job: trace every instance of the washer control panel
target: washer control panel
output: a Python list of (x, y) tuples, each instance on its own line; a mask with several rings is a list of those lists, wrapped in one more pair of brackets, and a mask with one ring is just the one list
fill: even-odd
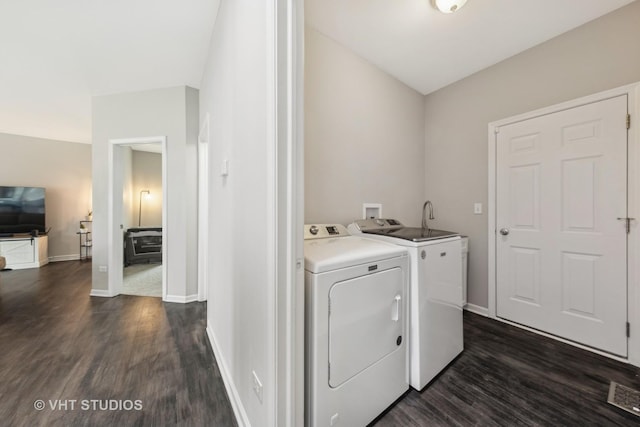
[(350, 234), (344, 226), (340, 224), (308, 224), (304, 226), (304, 239), (316, 239), (349, 236)]
[(373, 230), (393, 230), (398, 229), (404, 227), (398, 220), (392, 219), (386, 219), (372, 218), (370, 219), (356, 220), (354, 223), (360, 231)]

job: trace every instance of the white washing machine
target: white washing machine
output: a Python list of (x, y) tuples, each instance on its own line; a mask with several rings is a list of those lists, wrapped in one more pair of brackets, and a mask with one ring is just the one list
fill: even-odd
[(367, 219), (355, 221), (347, 227), (353, 236), (361, 233), (367, 237), (393, 243), (409, 250), (411, 275), (409, 296), (410, 326), (410, 385), (417, 390), (421, 390), (463, 350), (463, 305), (461, 259), (461, 238), (457, 233), (441, 230), (406, 227), (395, 219)]
[(365, 426), (408, 390), (407, 311), (406, 304), (409, 276), (409, 261), (407, 251), (399, 246), (350, 235), (343, 225), (305, 225), (304, 255), (305, 259), (305, 415), (307, 426)]

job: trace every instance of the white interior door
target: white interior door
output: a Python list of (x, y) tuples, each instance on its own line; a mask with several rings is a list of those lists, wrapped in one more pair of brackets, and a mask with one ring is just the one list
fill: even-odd
[(626, 324), (627, 320), (627, 233), (625, 221), (617, 219), (627, 217), (627, 96), (624, 95), (500, 127), (497, 137), (496, 216), (496, 311), (500, 317), (621, 356), (627, 356)]

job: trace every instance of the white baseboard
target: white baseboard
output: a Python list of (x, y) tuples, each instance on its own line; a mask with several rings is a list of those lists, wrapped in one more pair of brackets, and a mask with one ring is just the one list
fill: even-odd
[(476, 305), (468, 303), (467, 303), (464, 308), (466, 310), (473, 313), (484, 316), (485, 317), (489, 317), (489, 315), (488, 308), (483, 307)]
[(49, 262), (57, 262), (68, 261), (79, 260), (80, 258), (81, 257), (77, 254), (73, 254), (69, 255), (65, 255), (53, 256), (49, 257)]
[(237, 422), (239, 427), (250, 427), (251, 425), (245, 409), (243, 405), (232, 377), (227, 365), (223, 357), (212, 330), (207, 321), (206, 333), (208, 337), (224, 383), (226, 391), (228, 396)]
[(90, 296), (99, 297), (112, 297), (115, 295), (110, 294), (108, 290), (92, 289), (90, 293)]
[(164, 302), (177, 303), (189, 303), (198, 301), (198, 297), (197, 293), (192, 295), (183, 296), (171, 295), (167, 295), (165, 299), (163, 300)]

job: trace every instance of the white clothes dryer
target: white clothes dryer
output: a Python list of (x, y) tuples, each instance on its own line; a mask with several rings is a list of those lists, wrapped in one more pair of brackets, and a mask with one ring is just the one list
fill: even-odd
[(410, 326), (409, 341), (410, 357), (410, 385), (417, 390), (421, 390), (440, 372), (463, 351), (463, 307), (461, 257), (461, 238), (457, 233), (441, 230), (406, 227), (395, 219), (367, 219), (355, 221), (347, 227), (351, 234), (393, 243), (409, 250), (411, 272), (409, 298)]
[(407, 250), (398, 246), (350, 235), (343, 225), (305, 225), (304, 255), (305, 259), (305, 420), (308, 427), (331, 426), (366, 426), (409, 389), (408, 382), (407, 321), (406, 298), (409, 278)]

